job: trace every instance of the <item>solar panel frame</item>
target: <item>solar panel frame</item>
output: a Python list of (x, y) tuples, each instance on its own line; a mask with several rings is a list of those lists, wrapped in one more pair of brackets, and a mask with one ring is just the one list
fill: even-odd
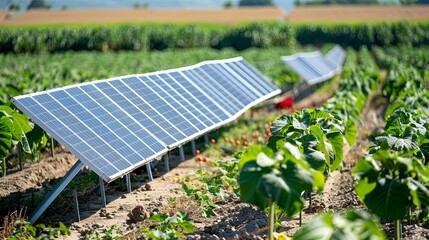
[[(242, 83), (246, 83), (245, 78), (239, 78), (237, 82), (230, 82), (234, 80), (230, 75), (234, 70), (225, 66), (225, 63), (240, 61), (246, 63), (242, 57), (228, 59), (205, 61), (191, 66), (142, 74), (134, 74), (78, 84), (31, 94), (14, 97), (11, 101), (33, 121), (67, 148), (85, 164), (106, 181), (109, 182), (130, 172), (136, 168), (146, 164), (155, 159), (159, 158), (175, 147), (180, 146), (194, 139), (235, 120), (239, 116), (253, 106), (272, 97), (281, 93), (280, 89), (276, 88), (256, 98), (255, 86), (262, 86), (258, 85), (245, 84), (239, 86), (238, 81)], [(130, 162), (130, 166), (119, 168), (115, 167), (111, 160), (106, 158), (96, 151), (94, 153), (100, 155), (102, 159), (106, 160), (106, 168), (110, 168), (111, 172), (107, 174), (101, 170), (100, 166), (91, 161), (87, 156), (81, 153), (76, 144), (69, 142), (73, 139), (82, 141), (83, 147), (86, 143), (88, 149), (94, 149), (80, 136), (70, 136), (68, 140), (45, 122), (47, 116), (39, 116), (28, 109), (24, 103), (28, 99), (35, 101), (33, 98), (39, 95), (48, 94), (57, 91), (63, 91), (79, 103), (67, 90), (75, 88), (82, 90), (89, 87), (84, 86), (90, 86), (95, 88), (104, 96), (103, 100), (99, 100), (93, 99), (95, 103), (102, 105), (101, 102), (109, 100), (114, 106), (120, 110), (125, 119), (132, 120), (143, 129), (163, 147), (157, 147), (157, 151), (153, 154), (136, 163)], [(217, 117), (215, 121), (205, 121), (199, 120), (205, 127), (183, 138), (173, 137), (179, 141), (173, 144), (166, 144), (153, 133), (144, 126), (127, 110), (123, 107), (122, 103), (115, 103), (114, 99), (120, 99), (109, 95), (102, 87), (107, 85), (119, 93), (117, 96), (125, 97), (119, 89), (119, 83), (126, 87), (133, 96), (139, 103), (129, 102), (134, 109), (144, 103), (151, 108), (145, 109), (140, 109), (140, 113), (146, 116), (150, 116), (149, 112), (156, 113), (157, 116), (164, 119), (166, 124), (171, 124), (176, 131), (181, 133), (181, 129), (174, 124), (160, 112), (155, 109), (149, 102), (127, 83), (131, 79), (136, 79), (148, 87), (141, 78), (150, 78), (162, 74), (167, 74), (171, 80), (180, 85), (193, 100), (186, 99), (181, 95), (183, 99), (181, 105), (186, 110), (184, 103), (188, 104), (188, 108), (192, 106), (203, 105), (203, 102), (216, 107), (213, 109), (205, 108), (197, 113), (209, 112)], [(222, 86), (221, 81), (231, 81), (226, 82), (229, 88), (235, 87), (242, 90), (233, 90), (242, 97), (247, 100), (244, 104)], [(219, 87), (227, 94), (223, 95), (219, 94), (218, 88), (210, 94), (206, 91), (206, 84)], [(69, 126), (70, 122), (57, 121), (62, 124), (60, 129), (73, 133)], [(261, 83), (268, 82), (266, 85), (270, 85), (269, 81), (262, 76), (252, 78), (252, 81)], [(205, 69), (214, 69), (215, 77), (210, 76), (206, 71), (196, 71), (203, 68), (206, 65)], [(52, 116), (50, 118), (57, 119), (54, 115), (50, 114), (50, 110), (39, 104), (39, 108), (44, 110)], [(179, 91), (168, 84), (166, 84), (172, 92), (179, 93)], [(157, 127), (163, 129), (161, 123), (153, 121)], [(194, 96), (191, 92), (199, 91), (202, 95)], [(178, 80), (171, 76), (177, 74), (182, 77)], [(92, 93), (84, 91), (87, 96), (92, 98)], [(99, 119), (94, 113), (88, 113), (94, 118)], [(250, 98), (241, 92), (245, 92), (253, 98)], [(102, 106), (106, 113), (110, 110)], [(161, 79), (162, 83), (167, 83), (165, 79)], [(118, 136), (120, 133), (115, 133), (111, 136)], [(193, 86), (189, 91), (186, 86)], [(141, 157), (146, 156), (136, 151)], [(150, 148), (155, 147), (151, 145), (146, 146)], [(238, 78), (238, 73), (233, 75)], [(82, 104), (78, 105), (86, 109)], [(222, 112), (222, 115), (215, 115)], [(99, 120), (102, 126), (103, 121)], [(89, 125), (84, 125), (89, 129)], [(252, 91), (255, 95), (251, 95)], [(195, 100), (195, 104), (191, 103)], [(135, 150), (133, 147), (127, 146)], [(65, 106), (62, 107), (68, 110)], [(130, 134), (136, 137), (137, 135)]]

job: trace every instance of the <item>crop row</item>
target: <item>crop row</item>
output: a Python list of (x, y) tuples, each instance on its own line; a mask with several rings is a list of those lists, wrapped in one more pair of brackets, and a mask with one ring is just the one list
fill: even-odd
[(186, 48), (212, 48), (216, 49), (231, 48), (242, 50), (254, 47), (258, 48), (281, 47), (293, 47), (299, 44), (304, 45), (308, 44), (321, 45), (328, 43), (337, 43), (343, 46), (351, 46), (357, 49), (363, 46), (370, 47), (374, 45), (382, 46), (394, 45), (420, 46), (429, 44), (429, 24), (425, 22), (399, 22), (377, 23), (347, 24), (319, 24), (293, 25), (286, 23), (267, 22), (269, 23), (255, 23), (235, 26), (211, 25), (189, 25), (169, 24), (165, 25), (153, 24), (138, 25), (134, 24), (125, 25), (63, 26), (17, 27), (8, 27), (0, 28), (0, 53), (49, 53), (69, 51), (89, 51), (126, 50), (141, 51)]
[[(390, 104), (385, 113), (386, 122), (384, 131), (375, 137), (375, 145), (369, 149), (369, 154), (359, 161), (352, 173), (360, 179), (355, 190), (369, 210), (383, 219), (395, 221), (395, 239), (399, 239), (401, 235), (401, 221), (406, 217), (418, 222), (427, 217), (429, 213), (429, 169), (427, 165), (429, 158), (429, 110), (428, 106), (429, 98), (428, 86), (425, 78), (428, 74), (426, 66), (422, 68), (414, 67), (411, 62), (404, 62), (396, 60), (392, 63), (382, 92), (388, 99)], [(406, 58), (415, 59), (412, 51), (406, 54)], [(397, 59), (404, 59), (403, 54), (390, 56)]]
[[(291, 115), (283, 115), (271, 125), (272, 136), (268, 140), (267, 146), (251, 146), (243, 151), (239, 157), (238, 167), (240, 171), (238, 178), (241, 200), (255, 205), (261, 209), (269, 208), (268, 215), (270, 229), (269, 238), (273, 239), (274, 223), (278, 221), (275, 217), (276, 207), (284, 212), (284, 216), (291, 217), (301, 211), (304, 206), (303, 192), (309, 193), (313, 190), (322, 191), (324, 184), (324, 178), (328, 173), (342, 168), (345, 143), (352, 147), (356, 139), (356, 126), (360, 118), (359, 117), (368, 99), (370, 91), (375, 90), (381, 78), (377, 67), (372, 57), (366, 49), (362, 49), (357, 57), (353, 55), (349, 57), (339, 88), (332, 98), (320, 108), (304, 109)], [(361, 238), (366, 234), (352, 229), (355, 225), (363, 224), (376, 225), (363, 213), (352, 212), (346, 215), (347, 221), (353, 222), (353, 215), (356, 222), (344, 227), (343, 231), (352, 232), (357, 239)], [(332, 238), (320, 233), (318, 228), (309, 224), (295, 235), (296, 239), (306, 238), (310, 235), (318, 235), (313, 239), (322, 238)], [(326, 234), (334, 229), (328, 228), (329, 222), (341, 217), (330, 214), (314, 220), (326, 226)], [(374, 239), (383, 239), (383, 233), (376, 227), (371, 229)], [(357, 69), (352, 67), (351, 59), (355, 59), (362, 63)], [(339, 234), (337, 238), (347, 238)]]

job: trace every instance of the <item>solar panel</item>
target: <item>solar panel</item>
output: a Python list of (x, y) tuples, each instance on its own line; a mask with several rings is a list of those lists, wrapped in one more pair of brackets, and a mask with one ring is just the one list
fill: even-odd
[(326, 59), (334, 66), (337, 73), (341, 71), (341, 67), (345, 59), (346, 54), (344, 49), (341, 46), (337, 45), (334, 48), (329, 51), (326, 55)]
[(338, 45), (337, 45), (327, 53), (327, 57), (323, 56), (320, 52), (300, 53), (285, 57), (281, 57), (281, 60), (291, 67), (304, 81), (311, 85), (318, 83), (331, 78), (340, 72), (345, 56), (345, 51)]
[(106, 181), (111, 181), (163, 155), (168, 151), (235, 119), (241, 113), (256, 104), (280, 93), (280, 90), (271, 83), (250, 65), (241, 58), (234, 58), (225, 60), (204, 62), (193, 66), (152, 73), (132, 75), (70, 86), (38, 93), (19, 96), (12, 99), (13, 103), (60, 143), (65, 146), (85, 164)]

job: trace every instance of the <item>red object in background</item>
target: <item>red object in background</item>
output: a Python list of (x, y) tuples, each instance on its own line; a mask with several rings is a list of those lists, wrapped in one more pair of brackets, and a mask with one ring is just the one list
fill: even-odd
[(280, 102), (276, 104), (277, 108), (288, 108), (292, 109), (293, 107), (293, 98), (294, 97), (291, 96), (287, 97)]

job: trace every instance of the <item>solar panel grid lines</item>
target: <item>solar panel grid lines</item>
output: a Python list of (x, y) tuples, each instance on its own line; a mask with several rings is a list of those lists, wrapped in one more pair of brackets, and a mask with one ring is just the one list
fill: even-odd
[[(150, 116), (150, 118), (154, 120), (157, 124), (159, 126), (165, 131), (173, 137), (178, 140), (183, 138), (187, 136), (177, 127), (177, 126), (170, 122), (170, 120), (164, 115), (146, 101), (142, 96), (137, 93), (135, 89), (130, 86), (130, 84), (129, 84), (125, 86), (131, 91), (128, 96), (128, 97), (135, 102), (140, 102), (136, 104), (138, 105), (136, 106), (143, 106)], [(133, 78), (138, 81), (140, 81), (135, 77), (131, 77)], [(170, 148), (173, 144), (169, 144)], [(130, 98), (130, 95), (134, 97)], [(123, 80), (121, 79), (121, 81), (125, 81)]]
[[(189, 102), (189, 104), (194, 104), (197, 111), (204, 115), (212, 124), (216, 124), (217, 122), (221, 121), (221, 118), (211, 110), (191, 93), (184, 86), (180, 84), (179, 79), (182, 79), (186, 81), (181, 75), (177, 75), (174, 78), (172, 73), (171, 75), (167, 73), (166, 74), (169, 78), (171, 81), (169, 87), (178, 94), (182, 94), (182, 98), (183, 97), (185, 101)], [(181, 93), (178, 92), (180, 89)]]
[(329, 51), (325, 57), (319, 51), (302, 53), (298, 53), (288, 56), (281, 57), (281, 60), (287, 64), (306, 82), (311, 85), (316, 84), (323, 81), (333, 77), (340, 72), (342, 68), (342, 64), (345, 58), (345, 51), (338, 45), (337, 45)]
[(233, 115), (231, 114), (237, 111), (238, 111), (238, 107), (237, 107), (225, 96), (218, 95), (220, 94), (220, 89), (217, 88), (210, 83), (212, 82), (207, 81), (206, 76), (192, 70), (185, 70), (187, 71), (183, 71), (184, 75), (192, 82), (196, 81), (197, 79), (201, 79), (201, 81), (199, 85), (198, 83), (198, 88), (200, 89), (213, 99), (219, 106), (221, 109), (225, 109), (226, 113), (228, 113), (228, 115)]
[[(177, 91), (173, 91), (166, 83), (161, 80), (161, 75), (156, 75), (149, 77), (160, 91), (164, 93), (164, 98), (167, 98), (173, 101), (167, 101), (175, 107), (175, 110), (181, 114), (188, 120), (200, 131), (208, 127), (208, 125), (197, 116), (198, 112), (194, 106), (191, 107), (188, 102), (184, 100), (182, 96), (177, 94)], [(185, 110), (183, 112), (179, 110)], [(165, 77), (166, 75), (161, 74)]]
[(110, 182), (155, 159), (160, 157), (169, 151), (228, 123), (233, 121), (246, 110), (255, 105), (282, 92), (240, 57), (231, 59), (208, 61), (186, 67), (143, 74), (136, 74), (79, 84), (12, 98), (13, 103), (60, 143), (66, 147), (85, 164), (106, 181)]
[[(62, 139), (61, 144), (71, 151), (74, 155), (80, 159), (85, 159), (86, 157), (83, 152), (78, 151), (72, 143), (67, 140), (71, 138), (64, 138), (59, 133), (64, 132), (68, 133), (70, 137), (75, 137), (75, 141), (79, 141), (85, 142), (84, 139), (77, 135), (69, 128), (67, 124), (64, 124), (63, 131), (54, 131), (48, 123), (53, 123), (56, 121), (47, 122), (49, 121), (43, 121), (43, 118), (38, 118), (35, 112), (28, 110), (32, 107), (29, 102), (31, 101), (35, 102), (35, 99), (23, 99), (19, 97), (15, 97), (14, 104), (19, 108), (37, 124), (49, 134), (56, 139)], [(94, 162), (88, 162), (87, 165), (92, 169), (101, 177), (105, 179), (110, 177), (103, 172), (100, 172)], [(43, 114), (50, 115), (49, 111), (42, 105), (37, 104), (33, 106), (39, 107), (37, 112)], [(110, 165), (114, 169), (119, 170), (107, 160), (104, 156), (100, 155), (100, 159), (104, 159), (106, 165)], [(94, 160), (97, 156), (98, 152), (96, 152), (94, 148), (90, 146), (87, 147), (92, 150), (95, 155), (93, 158)], [(23, 104), (27, 104), (29, 108), (25, 109)], [(60, 121), (54, 117), (53, 117), (59, 123), (63, 123)], [(23, 101), (16, 101), (21, 99)], [(37, 93), (34, 95), (37, 96)], [(38, 120), (41, 119), (41, 121)]]
[(231, 76), (232, 77), (234, 77), (239, 80), (241, 84), (246, 85), (255, 97), (259, 97), (264, 95), (264, 90), (257, 89), (258, 87), (252, 82), (254, 81), (253, 77), (249, 76), (249, 75), (242, 71), (242, 69), (236, 66), (231, 63), (225, 63), (225, 68)]
[[(135, 119), (141, 121), (141, 124), (145, 126), (148, 130), (156, 135), (160, 140), (168, 145), (178, 141), (178, 138), (172, 135), (165, 129), (157, 122), (153, 120), (153, 112), (151, 117), (148, 112), (151, 110), (148, 110), (147, 105), (142, 106), (138, 107), (136, 102), (135, 97), (139, 97), (134, 93), (119, 79), (114, 81), (109, 82), (112, 86), (116, 88), (121, 96), (121, 98), (127, 100), (130, 105), (121, 107), (126, 111)], [(135, 101), (131, 101), (132, 98)], [(144, 108), (147, 111), (143, 111)]]
[[(231, 115), (229, 112), (216, 101), (211, 97), (213, 96), (204, 91), (198, 86), (200, 85), (195, 83), (188, 77), (190, 76), (186, 75), (191, 73), (185, 73), (185, 71), (180, 71), (176, 74), (180, 74), (180, 76), (176, 76), (175, 79), (178, 80), (183, 78), (188, 84), (184, 82), (180, 83), (181, 84), (183, 83), (182, 87), (187, 86), (186, 90), (193, 91), (189, 93), (193, 96), (206, 106), (213, 106), (211, 109), (215, 115), (216, 116), (222, 120), (224, 120), (230, 117)], [(170, 74), (173, 76), (174, 73)]]
[[(268, 93), (270, 92), (279, 89), (274, 84), (268, 81), (262, 81), (262, 80), (267, 78), (261, 74), (255, 67), (251, 65), (247, 62), (242, 59), (240, 61), (232, 62), (230, 63), (234, 64), (244, 71), (249, 73), (249, 76), (254, 76), (255, 81), (253, 82), (260, 84), (261, 88), (265, 88), (263, 89), (267, 90), (263, 93)], [(258, 81), (259, 79), (259, 83)]]
[[(228, 66), (221, 64), (223, 65), (214, 65), (213, 67), (217, 69), (221, 73), (222, 73), (224, 77), (228, 79), (232, 84), (251, 100), (253, 100), (257, 99), (258, 95), (261, 96), (261, 95), (256, 93), (251, 85), (244, 81), (241, 76), (230, 70)], [(222, 69), (223, 71), (220, 70)]]

